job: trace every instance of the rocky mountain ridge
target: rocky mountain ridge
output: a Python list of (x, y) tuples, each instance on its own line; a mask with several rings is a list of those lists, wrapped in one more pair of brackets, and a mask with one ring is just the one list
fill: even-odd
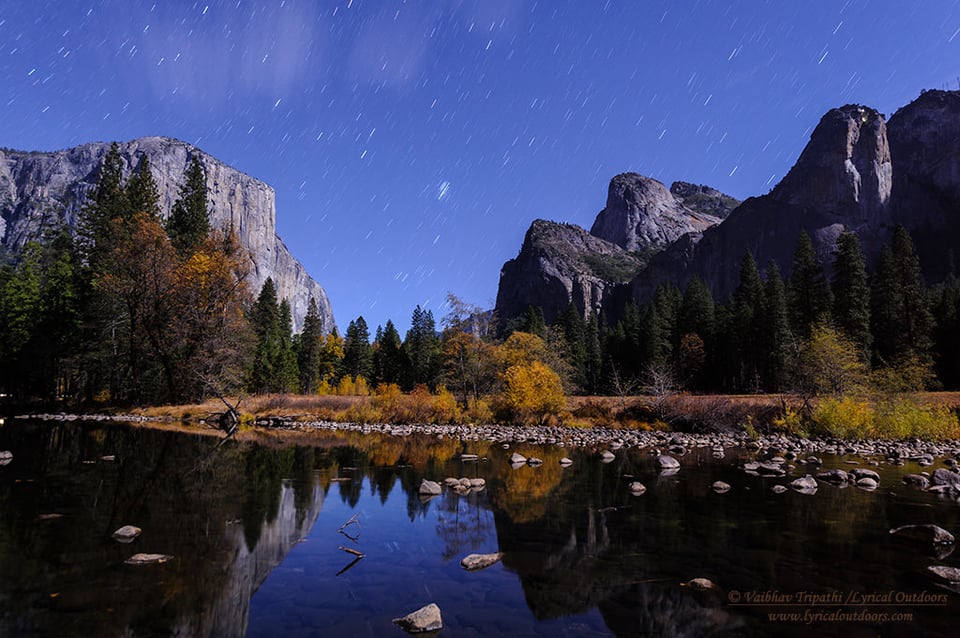
[[(126, 176), (137, 166), (144, 155), (149, 156), (151, 169), (159, 190), (161, 214), (165, 219), (177, 197), (190, 158), (198, 154), (206, 172), (212, 227), (235, 231), (250, 260), (250, 289), (255, 296), (269, 276), (273, 278), (279, 297), (289, 299), (296, 331), (300, 329), (311, 297), (316, 298), (325, 331), (331, 331), (335, 325), (332, 310), (325, 291), (306, 271), (303, 266), (290, 252), (276, 233), (275, 191), (268, 185), (233, 168), (188, 143), (164, 137), (146, 137), (118, 144)], [(95, 187), (101, 162), (111, 144), (98, 142), (54, 152), (29, 152), (0, 149), (0, 238), (6, 251), (17, 252), (26, 242), (42, 239), (44, 232), (65, 224), (73, 230), (85, 201)]]
[[(628, 299), (647, 303), (660, 283), (670, 282), (683, 289), (694, 276), (704, 279), (718, 301), (725, 301), (735, 288), (743, 256), (750, 250), (761, 268), (775, 260), (786, 278), (800, 232), (807, 232), (822, 263), (830, 268), (837, 238), (843, 231), (856, 231), (868, 262), (873, 263), (897, 224), (903, 224), (912, 235), (928, 281), (939, 281), (949, 272), (957, 272), (953, 254), (960, 232), (960, 91), (926, 91), (888, 119), (872, 108), (852, 103), (829, 111), (822, 117), (794, 166), (770, 193), (741, 202), (722, 220), (667, 238), (646, 230), (649, 224), (674, 206), (648, 178), (612, 179), (607, 205), (591, 231), (622, 246), (643, 246), (645, 241), (661, 239), (667, 244), (657, 251), (629, 284), (606, 282), (603, 307), (610, 318), (616, 317)], [(545, 287), (557, 265), (538, 263), (534, 271), (519, 273), (516, 266), (502, 270), (498, 309), (502, 317), (509, 317), (523, 302), (511, 291), (515, 282), (541, 278)], [(723, 218), (723, 208), (703, 208), (696, 195), (713, 190), (676, 181), (670, 191), (680, 205), (701, 215), (717, 210)], [(570, 302), (558, 294), (548, 302), (562, 309)], [(722, 206), (723, 194), (713, 194), (709, 205)], [(526, 240), (517, 259), (507, 263), (525, 262)], [(618, 195), (627, 182), (637, 185), (633, 191)], [(500, 309), (500, 297), (511, 299), (513, 304)], [(616, 224), (605, 218), (614, 209)], [(653, 212), (641, 221), (638, 211)], [(615, 194), (623, 202), (610, 203)], [(567, 279), (576, 278), (568, 269)], [(630, 228), (638, 229), (631, 238)]]
[(722, 220), (711, 211), (725, 215), (740, 202), (709, 187), (677, 182), (669, 190), (657, 180), (634, 173), (624, 173), (614, 177), (609, 184), (606, 206), (597, 216), (589, 232), (575, 225), (536, 220), (529, 229), (517, 258), (507, 262), (501, 271), (496, 307), (498, 316), (506, 320), (519, 315), (531, 306), (542, 308), (546, 320), (550, 322), (572, 303), (583, 316), (611, 304), (615, 290), (625, 287), (644, 267), (651, 256), (687, 234), (699, 234)]

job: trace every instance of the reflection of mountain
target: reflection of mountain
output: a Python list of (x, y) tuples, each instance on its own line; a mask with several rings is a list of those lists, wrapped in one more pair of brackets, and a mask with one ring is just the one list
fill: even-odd
[(321, 511), (325, 494), (318, 480), (312, 483), (311, 505), (307, 511), (298, 511), (295, 505), (296, 498), (294, 488), (289, 482), (282, 485), (276, 517), (270, 522), (264, 520), (256, 547), (248, 550), (242, 524), (229, 525), (225, 531), (225, 549), (233, 548), (231, 562), (222, 566), (224, 577), (221, 585), (208, 593), (211, 598), (203, 613), (182, 617), (172, 635), (197, 636), (245, 636), (251, 598), (273, 569), (283, 561), (290, 550), (300, 539), (305, 538), (316, 521)]
[[(295, 544), (311, 530), (324, 503), (324, 491), (314, 471), (313, 449), (291, 448), (271, 450), (255, 446), (226, 446), (211, 454), (218, 439), (114, 426), (101, 429), (78, 424), (44, 425), (18, 424), (0, 430), (1, 449), (17, 449), (16, 463), (0, 470), (0, 634), (67, 636), (243, 636), (252, 595)], [(163, 565), (131, 567), (122, 562), (136, 552), (171, 554), (175, 559)], [(144, 534), (130, 545), (118, 545), (108, 535), (123, 523), (141, 526)], [(116, 460), (101, 460), (111, 454)]]

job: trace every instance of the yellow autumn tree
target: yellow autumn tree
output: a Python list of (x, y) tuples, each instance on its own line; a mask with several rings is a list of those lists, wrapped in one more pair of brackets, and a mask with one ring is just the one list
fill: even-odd
[(563, 408), (565, 399), (560, 377), (544, 363), (535, 360), (529, 363), (523, 363), (510, 366), (503, 375), (503, 385), (501, 400), (503, 408), (510, 413), (514, 421), (525, 424), (532, 423), (543, 424), (548, 415), (555, 414)]

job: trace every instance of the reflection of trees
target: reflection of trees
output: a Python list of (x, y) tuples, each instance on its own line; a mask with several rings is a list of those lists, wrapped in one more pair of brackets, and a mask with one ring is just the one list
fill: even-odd
[[(251, 594), (316, 520), (324, 495), (312, 478), (311, 452), (230, 444), (212, 453), (217, 439), (111, 425), (103, 429), (77, 424), (18, 424), (1, 432), (5, 444), (19, 450), (13, 471), (27, 480), (17, 484), (0, 471), (0, 565), (0, 631), (14, 628), (28, 635), (86, 636), (91, 635), (243, 635)], [(172, 553), (174, 561), (162, 567), (139, 569), (121, 565), (134, 552)], [(135, 524), (145, 531), (132, 545), (118, 545), (108, 535), (122, 524)], [(312, 479), (305, 485), (282, 485), (281, 480), (292, 476)], [(62, 518), (42, 521), (41, 514), (60, 513)], [(115, 455), (115, 461), (100, 461), (103, 455)]]
[(493, 516), (485, 491), (477, 492), (471, 491), (464, 495), (458, 495), (449, 489), (438, 502), (438, 520), (436, 531), (444, 541), (445, 545), (442, 556), (445, 561), (470, 552), (485, 550), (489, 542), (491, 531), (495, 531)]

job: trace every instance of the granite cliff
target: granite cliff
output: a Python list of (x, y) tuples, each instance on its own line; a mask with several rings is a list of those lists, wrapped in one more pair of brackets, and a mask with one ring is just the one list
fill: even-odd
[[(762, 269), (771, 261), (777, 262), (784, 276), (789, 276), (793, 254), (801, 230), (810, 236), (819, 259), (829, 270), (838, 235), (846, 231), (856, 231), (869, 264), (874, 262), (897, 224), (903, 224), (912, 235), (928, 281), (938, 281), (957, 268), (954, 252), (960, 232), (960, 91), (925, 91), (914, 101), (898, 110), (890, 119), (870, 107), (852, 104), (829, 110), (818, 123), (794, 166), (770, 193), (740, 203), (708, 187), (675, 181), (669, 192), (658, 181), (632, 174), (619, 175), (611, 181), (606, 208), (598, 216), (590, 233), (647, 259), (629, 285), (606, 279), (593, 286), (604, 290), (596, 297), (611, 319), (617, 316), (628, 298), (643, 303), (650, 300), (658, 285), (668, 281), (682, 288), (696, 275), (706, 281), (717, 300), (726, 300), (737, 284), (740, 264), (746, 252), (751, 251)], [(577, 260), (551, 261), (542, 251), (535, 260), (529, 232), (517, 259), (507, 263), (501, 273), (498, 312), (506, 319), (530, 305), (543, 305), (545, 317), (569, 304), (572, 287), (554, 285), (558, 269), (572, 282), (585, 273), (576, 264), (589, 262), (587, 243), (574, 243)], [(523, 297), (535, 284), (539, 282), (538, 294)], [(551, 254), (566, 255), (561, 245), (555, 245)]]
[(496, 307), (498, 316), (504, 321), (517, 316), (531, 306), (540, 306), (548, 323), (572, 303), (583, 316), (615, 302), (620, 290), (642, 270), (649, 257), (687, 234), (697, 234), (720, 222), (720, 217), (710, 213), (725, 214), (739, 202), (709, 187), (676, 182), (669, 191), (660, 181), (633, 173), (624, 173), (613, 178), (609, 185), (606, 206), (597, 216), (589, 232), (577, 226), (537, 220), (530, 226), (518, 256), (505, 264), (501, 271)]
[[(206, 171), (212, 225), (216, 228), (235, 230), (250, 259), (250, 289), (255, 296), (268, 277), (272, 277), (278, 289), (278, 296), (290, 300), (296, 330), (300, 330), (311, 296), (316, 299), (326, 332), (335, 326), (330, 304), (324, 289), (309, 276), (303, 266), (290, 252), (276, 233), (275, 193), (271, 187), (225, 164), (187, 143), (163, 137), (147, 137), (119, 144), (127, 175), (146, 154), (159, 189), (161, 215), (167, 217), (178, 194), (188, 162), (197, 153)], [(109, 143), (91, 143), (69, 149), (53, 152), (27, 152), (0, 149), (0, 239), (5, 250), (16, 252), (28, 241), (41, 239), (45, 231), (65, 223), (71, 228), (76, 228), (77, 218), (88, 196), (95, 186), (101, 161), (109, 147)]]

